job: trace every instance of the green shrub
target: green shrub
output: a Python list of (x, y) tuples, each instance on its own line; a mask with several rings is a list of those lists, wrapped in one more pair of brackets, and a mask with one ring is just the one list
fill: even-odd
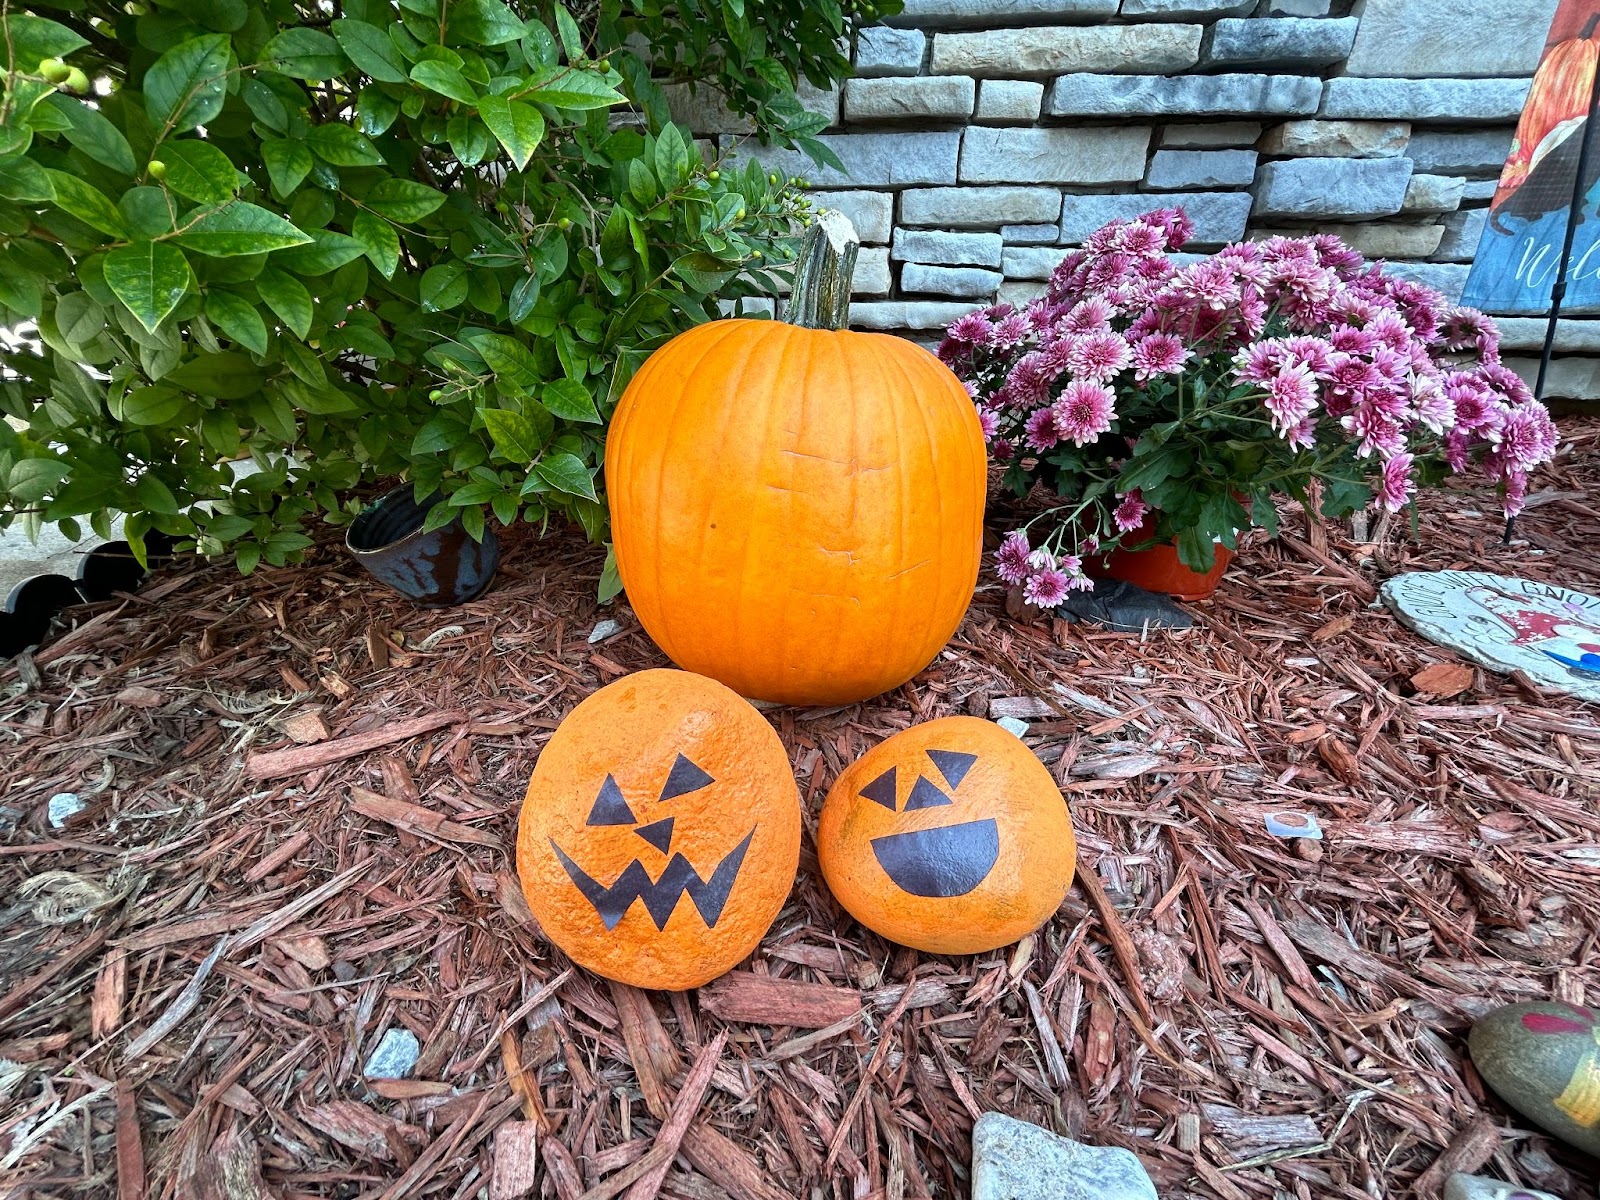
[[(443, 492), (430, 523), (459, 514), (476, 536), (490, 514), (503, 523), (568, 515), (599, 540), (606, 524), (599, 479), (605, 422), (630, 375), (657, 344), (717, 312), (717, 299), (771, 291), (799, 202), (784, 178), (709, 162), (670, 117), (657, 80), (690, 80), (716, 87), (769, 138), (830, 158), (815, 136), (825, 122), (795, 100), (798, 76), (825, 87), (849, 70), (839, 42), (873, 14), (821, 0), (604, 0), (583, 10), (485, 0), (346, 0), (332, 8), (283, 0), (162, 0), (152, 7), (69, 0), (48, 14), (5, 9), (0, 117), (0, 325), (29, 341), (6, 350), (0, 393), (0, 525), (55, 523), (74, 538), (83, 519), (104, 536), (119, 511), (136, 549), (149, 529), (191, 540), (206, 554), (232, 550), (243, 569), (290, 561), (311, 542), (302, 527), (314, 515), (349, 520), (345, 490), (363, 481), (404, 474), (422, 496)], [(262, 470), (237, 481), (232, 462), (248, 457)]]

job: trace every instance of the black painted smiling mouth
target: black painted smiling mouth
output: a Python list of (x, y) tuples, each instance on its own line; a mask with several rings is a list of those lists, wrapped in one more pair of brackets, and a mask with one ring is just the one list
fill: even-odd
[(999, 842), (996, 820), (990, 818), (960, 824), (887, 835), (872, 840), (873, 851), (879, 863), (895, 884), (912, 895), (931, 898), (952, 898), (967, 894), (983, 882), (998, 860)]

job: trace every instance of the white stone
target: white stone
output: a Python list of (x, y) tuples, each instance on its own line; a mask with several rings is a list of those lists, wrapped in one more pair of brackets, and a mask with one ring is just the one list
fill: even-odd
[(1059, 240), (1059, 224), (1012, 224), (1002, 226), (1000, 231), (1003, 241), (1008, 245), (1053, 245)]
[(1270, 64), (1279, 66), (1320, 67), (1337, 63), (1348, 55), (1357, 33), (1358, 19), (1354, 17), (1338, 19), (1274, 18), (1222, 19), (1213, 28), (1204, 54), (1207, 64), (1234, 66)]
[(1115, 17), (1119, 0), (905, 0), (902, 11), (885, 22), (897, 26), (945, 26), (978, 25), (994, 27), (1003, 25), (1065, 20), (1086, 22)]
[(851, 327), (872, 330), (919, 330), (942, 329), (958, 317), (972, 310), (970, 304), (950, 302), (892, 300), (851, 303), (850, 322)]
[(1196, 151), (1162, 150), (1152, 156), (1146, 182), (1148, 186), (1155, 189), (1216, 188), (1247, 188), (1254, 180), (1258, 157), (1256, 152), (1247, 150), (1214, 150)]
[(1147, 1172), (1134, 1154), (1122, 1148), (1089, 1146), (998, 1113), (988, 1112), (979, 1117), (972, 1134), (972, 1200), (1159, 1200)]
[(987, 299), (993, 296), (1003, 278), (1000, 272), (973, 267), (960, 267), (908, 263), (901, 270), (901, 290), (907, 293), (919, 293), (977, 299)]
[(1048, 280), (1063, 258), (1064, 250), (1055, 246), (1018, 246), (1005, 248), (1002, 261), (1003, 274), (1009, 279), (1032, 280)]
[(1044, 84), (1032, 81), (988, 79), (980, 83), (976, 112), (976, 121), (990, 123), (1032, 123), (1039, 118), (1043, 102)]
[(1087, 71), (1150, 74), (1186, 70), (1198, 63), (1203, 30), (1199, 25), (1163, 24), (1036, 27), (936, 34), (930, 68), (934, 74), (969, 74), (984, 77), (1047, 77), (1071, 71)]
[(1452, 212), (1460, 207), (1466, 180), (1455, 177), (1420, 173), (1412, 175), (1402, 205), (1402, 211), (1422, 213)]
[(1262, 135), (1262, 125), (1258, 122), (1213, 122), (1215, 123), (1168, 125), (1163, 130), (1160, 145), (1165, 148), (1192, 149), (1253, 146)]
[(363, 1074), (368, 1079), (405, 1079), (414, 1068), (420, 1056), (420, 1045), (417, 1036), (408, 1029), (392, 1026), (384, 1034), (364, 1067)]
[(1329, 80), (1324, 87), (1321, 115), (1332, 118), (1427, 121), (1446, 121), (1458, 123), (1512, 121), (1518, 117), (1527, 98), (1531, 81), (1511, 79), (1380, 79), (1347, 77)]
[(937, 75), (911, 78), (881, 78), (851, 79), (845, 84), (843, 114), (847, 122), (876, 122), (915, 119), (947, 121), (965, 121), (973, 112), (976, 94), (976, 82), (971, 77), (958, 75)]
[(886, 192), (860, 191), (825, 191), (810, 193), (809, 197), (816, 207), (831, 209), (841, 212), (851, 221), (861, 242), (865, 244), (881, 244), (890, 241), (893, 221), (893, 194)]
[(847, 188), (874, 187), (898, 188), (922, 185), (954, 184), (962, 134), (956, 131), (942, 132), (864, 133), (822, 135), (818, 140), (829, 147), (845, 165), (844, 172), (818, 165), (800, 151), (741, 141), (733, 156), (736, 162), (751, 156), (770, 169), (777, 168), (792, 176), (806, 177), (818, 186)]
[(1538, 63), (1558, 0), (1474, 0), (1365, 0), (1359, 32), (1344, 70), (1352, 76), (1417, 77), (1445, 72), (1463, 77), (1531, 75)]
[(1031, 727), (1028, 722), (1019, 718), (1007, 716), (997, 719), (996, 724), (1019, 739), (1025, 738)]
[(1254, 211), (1255, 217), (1340, 217), (1363, 218), (1393, 215), (1401, 210), (1413, 166), (1408, 159), (1303, 158), (1266, 163), (1259, 170)]
[(873, 297), (886, 296), (892, 291), (893, 283), (888, 246), (864, 247), (859, 250), (852, 281), (851, 296), (866, 296)]
[(857, 78), (917, 75), (920, 69), (925, 53), (926, 35), (919, 30), (877, 26), (861, 30), (858, 40), (855, 61), (855, 74)]
[(1399, 156), (1405, 152), (1411, 137), (1410, 123), (1396, 121), (1386, 122), (1299, 120), (1285, 123), (1267, 132), (1258, 145), (1261, 153), (1280, 156), (1378, 158)]
[(594, 626), (587, 639), (589, 644), (598, 644), (619, 633), (622, 628), (621, 624), (615, 620), (607, 619), (599, 622)]
[[(1502, 350), (1542, 352), (1548, 321), (1542, 317), (1501, 317), (1493, 318), (1499, 330)], [(1577, 354), (1600, 355), (1600, 320), (1563, 319), (1558, 322), (1555, 351), (1560, 354)]]
[[(1600, 360), (1592, 357), (1567, 357), (1552, 360), (1546, 380), (1544, 398), (1591, 401), (1600, 400)], [(1536, 385), (1540, 359), (1536, 358), (1507, 357), (1504, 362), (1532, 388)]]
[(1093, 128), (1050, 127), (1029, 129), (972, 127), (966, 131), (960, 157), (961, 182), (1100, 184), (1137, 181), (1143, 177), (1151, 130), (1148, 126), (1119, 125)]
[(686, 126), (696, 134), (751, 134), (755, 125), (746, 117), (731, 111), (722, 93), (704, 84), (693, 86), (687, 84), (667, 83), (661, 85), (673, 122)]
[(1388, 269), (1390, 274), (1416, 282), (1436, 290), (1452, 303), (1459, 302), (1469, 273), (1469, 268), (1464, 265), (1437, 263), (1391, 263)]
[(902, 225), (956, 228), (993, 228), (1001, 225), (1057, 221), (1061, 210), (1061, 194), (1056, 188), (992, 186), (961, 188), (911, 189), (901, 193), (899, 221)]
[(1449, 132), (1430, 130), (1415, 131), (1406, 153), (1415, 161), (1419, 171), (1453, 175), (1498, 175), (1510, 154), (1514, 133), (1507, 128), (1464, 132)]
[(1045, 294), (1048, 288), (1047, 283), (1031, 280), (1017, 280), (1009, 279), (1001, 283), (996, 296), (997, 302), (1009, 304), (1019, 308), (1024, 307), (1029, 303)]
[(929, 264), (998, 268), (1001, 264), (1002, 240), (999, 233), (955, 232), (900, 229), (895, 230), (890, 256), (896, 261)]
[(819, 89), (806, 80), (802, 78), (796, 89), (796, 97), (806, 110), (826, 116), (828, 128), (839, 125), (841, 108), (841, 88), (837, 84), (828, 90)]
[[(1425, 259), (1436, 251), (1444, 232), (1443, 226), (1436, 224), (1369, 222), (1345, 224), (1331, 224), (1318, 222), (1311, 232), (1336, 235), (1353, 249), (1370, 259)], [(1301, 237), (1308, 233), (1306, 229), (1257, 227), (1250, 230), (1250, 240), (1257, 241), (1276, 236)]]
[(62, 792), (51, 795), (47, 807), (47, 819), (50, 826), (55, 829), (62, 829), (71, 818), (88, 807), (87, 803), (76, 793)]
[(1533, 1190), (1493, 1179), (1469, 1176), (1457, 1173), (1449, 1177), (1444, 1187), (1444, 1200), (1558, 1200), (1551, 1193)]
[(1057, 117), (1087, 116), (1120, 118), (1159, 115), (1205, 116), (1308, 115), (1315, 113), (1322, 100), (1323, 85), (1320, 78), (1252, 73), (1202, 76), (1155, 76), (1076, 73), (1062, 76), (1050, 87), (1044, 112)]
[(1123, 0), (1121, 14), (1125, 18), (1141, 18), (1149, 20), (1181, 20), (1196, 19), (1207, 20), (1244, 15), (1255, 7), (1255, 0)]
[(1193, 246), (1219, 246), (1243, 240), (1252, 206), (1252, 197), (1247, 193), (1223, 193), (1153, 194), (1135, 194), (1068, 196), (1064, 204), (1061, 225), (1061, 242), (1068, 245), (1078, 245), (1096, 230), (1113, 220), (1135, 218), (1147, 212), (1164, 207), (1182, 207), (1194, 223)]
[(1463, 202), (1486, 202), (1492, 200), (1498, 190), (1498, 179), (1489, 179), (1485, 180), (1465, 180), (1462, 196)]

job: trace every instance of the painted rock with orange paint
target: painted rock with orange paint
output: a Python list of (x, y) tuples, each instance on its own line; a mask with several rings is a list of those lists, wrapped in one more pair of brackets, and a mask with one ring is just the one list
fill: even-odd
[(1473, 1064), (1486, 1083), (1515, 1111), (1553, 1135), (1590, 1154), (1600, 1156), (1600, 1012), (1591, 1007), (1561, 1002), (1528, 1002), (1498, 1008), (1477, 1022), (1470, 1033), (1469, 1044)]
[(548, 937), (577, 963), (608, 978), (645, 988), (680, 990), (697, 987), (729, 970), (754, 950), (793, 888), (800, 843), (799, 797), (787, 754), (775, 731), (751, 705), (714, 680), (677, 670), (649, 670), (622, 678), (586, 698), (564, 719), (538, 758), (523, 805), (518, 833), (517, 865), (527, 903)]
[(821, 870), (835, 897), (858, 921), (891, 941), (933, 953), (971, 954), (1006, 946), (1038, 928), (1056, 912), (1071, 884), (1076, 862), (1076, 846), (1067, 806), (1049, 771), (1015, 735), (988, 721), (959, 715), (915, 726), (884, 741), (842, 772), (824, 803), (816, 839)]

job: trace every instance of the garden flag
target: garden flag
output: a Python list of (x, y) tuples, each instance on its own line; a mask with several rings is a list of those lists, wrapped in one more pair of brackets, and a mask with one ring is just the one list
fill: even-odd
[[(1492, 313), (1544, 314), (1549, 311), (1583, 145), (1592, 135), (1587, 119), (1600, 47), (1600, 0), (1561, 0), (1495, 196), (1462, 301)], [(1600, 148), (1590, 154), (1578, 226), (1569, 262), (1564, 311), (1600, 311), (1600, 188)]]

